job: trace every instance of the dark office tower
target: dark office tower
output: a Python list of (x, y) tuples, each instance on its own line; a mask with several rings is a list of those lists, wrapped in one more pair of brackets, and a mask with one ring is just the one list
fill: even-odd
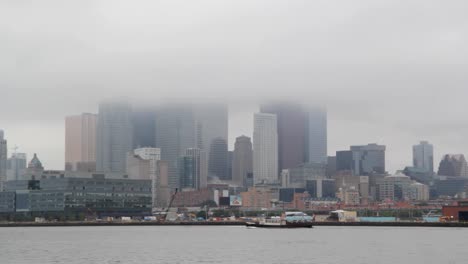
[(180, 184), (178, 173), (178, 158), (186, 154), (186, 149), (197, 147), (197, 135), (196, 122), (193, 114), (192, 107), (184, 105), (171, 105), (158, 108), (156, 118), (155, 141), (156, 147), (161, 149), (161, 160), (168, 161), (168, 173), (169, 187), (173, 188), (177, 188)]
[(357, 176), (364, 175), (381, 174), (385, 173), (385, 153), (386, 147), (383, 145), (371, 144), (361, 146), (351, 146), (350, 150), (351, 150), (353, 157), (353, 161), (352, 166), (353, 174)]
[(232, 180), (232, 173), (233, 157), (233, 151), (228, 151), (227, 154), (227, 178)]
[(195, 166), (196, 168), (195, 162), (193, 157), (187, 156), (182, 156), (181, 158), (180, 156), (178, 163), (179, 177), (180, 183), (179, 188), (184, 189), (196, 189), (196, 179), (195, 170), (196, 172)]
[(336, 170), (339, 171), (350, 171), (352, 170), (353, 158), (352, 151), (337, 151), (336, 154)]
[(278, 164), (279, 170), (294, 168), (306, 161), (306, 157), (308, 150), (308, 145), (306, 140), (307, 124), (306, 122), (307, 116), (300, 104), (291, 103), (276, 103), (272, 104), (262, 105), (260, 111), (264, 113), (276, 114), (277, 118), (278, 150)]
[(336, 174), (337, 168), (336, 156), (329, 156), (327, 157), (326, 176), (329, 177), (330, 177)]
[(228, 178), (227, 164), (228, 158), (228, 150), (226, 141), (222, 138), (215, 138), (211, 143), (210, 153), (209, 160), (209, 176), (213, 176), (217, 177), (221, 180), (232, 180)]
[(236, 140), (233, 154), (232, 169), (232, 179), (233, 183), (239, 186), (244, 186), (248, 174), (253, 172), (253, 160), (252, 145), (251, 138), (245, 136), (241, 136), (236, 138)]
[(156, 114), (155, 110), (147, 109), (134, 109), (132, 116), (133, 132), (133, 149), (139, 148), (148, 147), (155, 147), (155, 128)]
[(133, 147), (132, 115), (131, 106), (126, 102), (104, 102), (99, 104), (99, 109), (97, 125), (96, 150), (96, 167), (97, 171), (106, 172), (126, 172), (126, 161), (127, 153), (131, 151)]
[(463, 154), (458, 154), (454, 155), (450, 154), (446, 154), (443, 158), (439, 164), (438, 175), (445, 176), (468, 177), (468, 167), (467, 162)]

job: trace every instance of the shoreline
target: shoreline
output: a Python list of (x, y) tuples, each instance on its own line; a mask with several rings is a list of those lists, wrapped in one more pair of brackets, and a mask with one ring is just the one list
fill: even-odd
[[(78, 222), (22, 222), (0, 223), (0, 227), (63, 227), (86, 226), (245, 226), (245, 222), (235, 221), (205, 222), (168, 222), (164, 223), (147, 221), (148, 222), (120, 222), (116, 221), (110, 222), (91, 222), (82, 221)], [(441, 227), (464, 228), (468, 228), (468, 223), (458, 222), (446, 222), (442, 223), (438, 222), (315, 222), (312, 226), (345, 226), (356, 227), (361, 226), (384, 227)]]

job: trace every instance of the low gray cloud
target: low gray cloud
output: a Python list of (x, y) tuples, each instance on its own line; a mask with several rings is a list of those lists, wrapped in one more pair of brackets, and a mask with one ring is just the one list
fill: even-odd
[(132, 1), (13, 1), (0, 1), (0, 126), (6, 130), (9, 140), (29, 152), (40, 152), (45, 164), (51, 167), (61, 167), (63, 162), (63, 119), (65, 115), (83, 112), (95, 112), (99, 101), (106, 98), (121, 97), (158, 103), (166, 98), (226, 99), (232, 106), (231, 137), (251, 133), (251, 111), (256, 111), (255, 102), (280, 98), (327, 105), (330, 113), (330, 154), (349, 145), (376, 142), (388, 145), (388, 165), (392, 171), (411, 162), (411, 145), (424, 138), (434, 143), (438, 157), (447, 152), (468, 153), (468, 143), (464, 140), (467, 130), (465, 123), (468, 76), (468, 18), (465, 13), (468, 7), (467, 1), (390, 1), (380, 0), (346, 1), (210, 0)]

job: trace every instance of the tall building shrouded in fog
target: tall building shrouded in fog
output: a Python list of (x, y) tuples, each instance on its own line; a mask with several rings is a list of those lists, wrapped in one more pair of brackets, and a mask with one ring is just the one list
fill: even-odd
[(156, 111), (149, 109), (134, 109), (132, 114), (133, 134), (133, 149), (140, 148), (154, 148), (156, 144), (155, 143), (156, 123), (155, 125), (156, 119)]
[(307, 145), (308, 149), (306, 151), (307, 155), (306, 160), (311, 163), (327, 163), (327, 113), (325, 109), (317, 108), (312, 108), (307, 111), (306, 129), (307, 129), (306, 137)]
[[(209, 176), (215, 176), (223, 180), (227, 180), (230, 179), (227, 166), (223, 164), (227, 161), (227, 155), (224, 161), (224, 155), (223, 144), (228, 145), (228, 109), (227, 105), (223, 103), (206, 102), (204, 103), (198, 103), (194, 104), (193, 108), (197, 129), (197, 147), (204, 151), (207, 156), (207, 161), (209, 165)], [(210, 153), (213, 149), (217, 153), (215, 154)]]
[(158, 109), (157, 108), (155, 142), (156, 146), (161, 149), (161, 160), (167, 161), (168, 169), (168, 183), (170, 188), (178, 188), (180, 183), (178, 166), (180, 157), (185, 155), (186, 149), (193, 148), (197, 148), (199, 135), (197, 129), (196, 120), (191, 106), (179, 105), (172, 105), (170, 106), (164, 106)]
[(458, 154), (454, 155), (448, 154), (443, 157), (443, 158), (440, 163), (438, 171), (438, 175), (447, 176), (464, 177), (468, 177), (468, 165), (466, 160), (463, 154)]
[(420, 144), (416, 145), (413, 146), (413, 165), (415, 168), (422, 169), (427, 172), (431, 172), (431, 174), (434, 170), (433, 165), (433, 145), (430, 144), (426, 141), (421, 141)]
[(227, 145), (228, 141), (228, 108), (226, 104), (220, 103), (205, 103), (203, 104), (198, 104), (194, 105), (194, 116), (196, 120), (197, 124), (198, 132), (198, 147), (203, 150), (207, 153), (208, 157), (210, 156), (211, 145), (214, 139), (220, 138), (224, 140)]
[(228, 151), (227, 142), (222, 138), (216, 138), (212, 140), (210, 148), (209, 165), (209, 177), (217, 177), (221, 180), (232, 180), (228, 176)]
[(96, 142), (97, 116), (96, 114), (84, 113), (84, 114), (73, 116), (69, 116), (65, 118), (65, 169), (71, 171), (96, 171)]
[(294, 168), (304, 163), (321, 163), (325, 164), (327, 161), (327, 114), (326, 109), (314, 106), (310, 107), (297, 103), (285, 102), (283, 103), (275, 103), (265, 104), (261, 106), (261, 112), (275, 114), (277, 117), (278, 148), (279, 156), (278, 162), (280, 170)]
[[(278, 151), (278, 168), (280, 171), (284, 169), (294, 168), (306, 161), (307, 150), (308, 148), (306, 138), (307, 126), (306, 122), (307, 116), (301, 105), (292, 103), (274, 103), (262, 105), (260, 109), (261, 113), (267, 113), (276, 115), (277, 123)], [(254, 146), (255, 144), (255, 136), (254, 138)]]
[(7, 175), (7, 154), (8, 156), (7, 150), (8, 150), (6, 138), (5, 140), (4, 135), (4, 131), (0, 129), (0, 191), (3, 191), (3, 186), (6, 181)]
[(253, 160), (252, 143), (250, 138), (246, 136), (241, 136), (236, 139), (233, 156), (232, 167), (232, 179), (233, 183), (239, 186), (244, 186), (248, 174), (253, 172)]
[(353, 159), (352, 168), (353, 174), (357, 176), (361, 175), (382, 174), (386, 173), (385, 166), (385, 153), (386, 147), (383, 145), (371, 144), (360, 146), (351, 146), (350, 151), (351, 149)]
[(104, 102), (99, 105), (99, 110), (97, 126), (96, 151), (96, 165), (97, 171), (108, 172), (126, 172), (126, 161), (127, 155), (133, 148), (132, 114), (131, 107), (127, 102)]
[(277, 118), (275, 114), (257, 113), (254, 116), (253, 148), (253, 156), (254, 184), (275, 184), (279, 182), (278, 163), (278, 145), (277, 122)]

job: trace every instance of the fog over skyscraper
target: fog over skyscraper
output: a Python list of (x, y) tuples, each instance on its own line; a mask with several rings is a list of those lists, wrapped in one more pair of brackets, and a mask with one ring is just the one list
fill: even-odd
[[(198, 147), (206, 152), (208, 159), (208, 164), (211, 156), (210, 153), (212, 146), (213, 140), (221, 138), (225, 141), (225, 144), (228, 144), (228, 108), (227, 104), (221, 103), (206, 102), (202, 104), (200, 103), (194, 105), (194, 113), (197, 125), (197, 141)], [(215, 143), (219, 143), (219, 140), (215, 142)]]
[(180, 182), (178, 166), (179, 157), (185, 155), (186, 149), (193, 148), (197, 148), (198, 144), (197, 140), (198, 136), (196, 122), (192, 107), (185, 105), (176, 105), (174, 104), (170, 106), (163, 106), (157, 109), (155, 141), (156, 147), (161, 148), (161, 160), (168, 161), (168, 176), (169, 186), (172, 188), (178, 188)]
[(307, 145), (307, 156), (306, 161), (314, 163), (327, 163), (327, 113), (325, 109), (317, 108), (312, 108), (307, 111), (306, 129), (307, 129), (306, 135)]
[(5, 138), (4, 137), (4, 131), (0, 129), (0, 191), (3, 191), (3, 186), (7, 176), (7, 157), (8, 151), (7, 142)]
[(416, 145), (413, 146), (413, 166), (416, 168), (422, 169), (426, 171), (427, 172), (432, 172), (434, 171), (433, 164), (434, 160), (433, 155), (433, 145), (429, 144), (429, 142), (425, 141), (421, 141), (420, 144)]
[(127, 154), (133, 149), (133, 141), (131, 115), (131, 106), (126, 102), (104, 102), (99, 104), (99, 110), (97, 127), (96, 150), (96, 163), (97, 171), (110, 172), (126, 172), (126, 160)]
[(278, 169), (280, 170), (292, 168), (296, 167), (306, 161), (306, 158), (308, 147), (306, 143), (306, 114), (300, 104), (287, 102), (289, 103), (275, 103), (265, 104), (261, 106), (260, 111), (263, 113), (275, 114), (277, 118), (278, 153)]
[(155, 147), (155, 141), (156, 111), (148, 108), (134, 108), (132, 114), (133, 136), (133, 148), (151, 148)]
[(257, 113), (254, 116), (253, 150), (253, 156), (254, 184), (260, 184), (264, 183), (269, 184), (277, 183), (279, 178), (278, 167), (278, 145), (277, 122), (277, 118), (275, 114)]
[(209, 160), (209, 176), (213, 176), (217, 177), (221, 180), (232, 180), (228, 176), (228, 149), (227, 144), (225, 139), (221, 138), (216, 138), (211, 141)]
[(84, 113), (80, 115), (70, 116), (65, 117), (65, 170), (82, 171), (96, 171), (96, 152), (97, 114)]
[(250, 138), (246, 136), (241, 136), (236, 139), (233, 155), (232, 168), (232, 179), (233, 183), (239, 186), (244, 186), (246, 178), (248, 174), (253, 172), (253, 160), (252, 143)]

